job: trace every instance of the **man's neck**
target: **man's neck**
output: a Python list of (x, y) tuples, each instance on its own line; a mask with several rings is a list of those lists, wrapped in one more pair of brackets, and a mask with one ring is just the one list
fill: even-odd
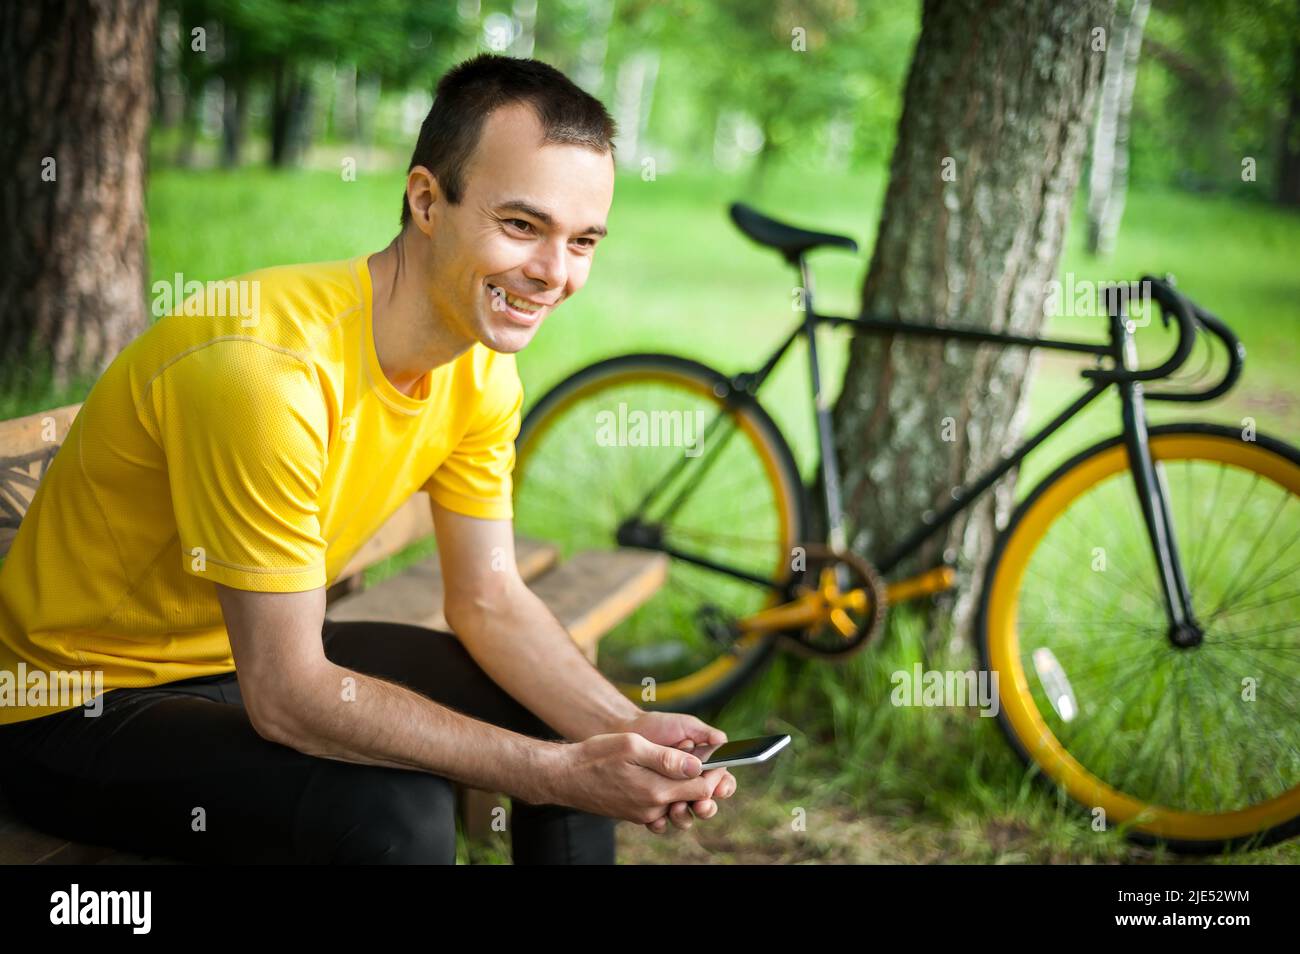
[(427, 291), (430, 284), (421, 270), (421, 257), (410, 253), (405, 229), (385, 249), (369, 257), (372, 293), (372, 319), (375, 349), (381, 368), (390, 381), (402, 393), (411, 394), (428, 371), (453, 360), (472, 346), (473, 342), (453, 333), (441, 316), (436, 314)]

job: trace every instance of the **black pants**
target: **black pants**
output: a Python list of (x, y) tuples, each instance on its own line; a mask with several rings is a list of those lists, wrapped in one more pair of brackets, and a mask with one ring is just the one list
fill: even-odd
[[(81, 707), (0, 728), (0, 784), (17, 814), (34, 827), (73, 840), (184, 861), (247, 863), (455, 863), (454, 786), (446, 779), (426, 772), (361, 764), (307, 755), (258, 736), (246, 713), (234, 673), (138, 689), (117, 689), (105, 694), (101, 714), (89, 718)], [(452, 634), (401, 624), (326, 621), (323, 633), (326, 656), (336, 664), (404, 685), (473, 718), (539, 738), (560, 739), (555, 732), (493, 682)], [(534, 805), (513, 798), (508, 826), (515, 864), (614, 864), (614, 820), (556, 805)]]

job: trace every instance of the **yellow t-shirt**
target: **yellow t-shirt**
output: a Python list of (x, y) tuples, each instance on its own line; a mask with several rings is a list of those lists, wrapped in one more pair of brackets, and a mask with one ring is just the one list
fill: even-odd
[(19, 722), (73, 706), (14, 692), (24, 663), (28, 688), (40, 681), (33, 673), (101, 672), (104, 688), (143, 687), (235, 669), (214, 582), (245, 590), (292, 593), (332, 583), (360, 546), (418, 489), (455, 512), (488, 519), (511, 518), (511, 476), (523, 394), (514, 358), (477, 344), (456, 359), (427, 373), (411, 396), (400, 392), (384, 374), (375, 352), (367, 256), (347, 261), (266, 269), (234, 279), (242, 294), (207, 294), (161, 319), (124, 349), (95, 384), (43, 479), (0, 570), (0, 724)]

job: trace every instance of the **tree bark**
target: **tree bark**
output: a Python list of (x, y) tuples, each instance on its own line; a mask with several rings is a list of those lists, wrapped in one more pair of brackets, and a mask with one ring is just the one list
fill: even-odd
[(145, 187), (157, 7), (147, 0), (55, 0), (39, 4), (4, 4), (0, 16), (0, 60), (6, 64), (0, 101), (0, 262), (0, 366), (5, 388), (16, 385), (28, 360), (48, 361), (56, 388), (65, 386), (74, 375), (99, 372), (146, 324), (145, 291), (147, 281)]
[[(864, 312), (910, 321), (960, 323), (1001, 331), (1032, 334), (1041, 328), (1047, 283), (1055, 277), (1105, 54), (1093, 52), (1093, 30), (1110, 28), (1114, 0), (1062, 4), (1052, 0), (927, 0), (909, 78), (883, 213), (862, 297)], [(833, 408), (851, 547), (877, 560), (929, 512), (952, 500), (954, 488), (995, 464), (1019, 433), (1028, 387), (1029, 358), (1023, 351), (863, 334), (853, 341), (842, 391)], [(995, 532), (995, 516), (1007, 513), (1011, 488), (1009, 479), (924, 545), (922, 553), (898, 568), (924, 570), (948, 558), (969, 571), (950, 610), (958, 633), (965, 632)]]
[(1091, 254), (1107, 256), (1113, 251), (1126, 199), (1130, 118), (1143, 34), (1151, 0), (1132, 0), (1130, 11), (1125, 16), (1117, 16), (1107, 44), (1105, 63), (1094, 131), (1089, 189), (1087, 246)]

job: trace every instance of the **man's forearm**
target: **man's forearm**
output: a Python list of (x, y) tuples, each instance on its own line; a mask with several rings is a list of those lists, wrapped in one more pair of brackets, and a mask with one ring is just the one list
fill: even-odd
[(539, 804), (555, 800), (550, 783), (562, 743), (538, 740), (470, 718), (403, 686), (328, 663), (261, 720), (269, 738), (308, 754), (344, 761), (427, 771), (480, 789), (500, 792)]
[(503, 607), (487, 609), (462, 607), (452, 627), (480, 667), (504, 690), (563, 736), (576, 742), (604, 732), (618, 731), (643, 711), (602, 676), (543, 602), (522, 584)]

